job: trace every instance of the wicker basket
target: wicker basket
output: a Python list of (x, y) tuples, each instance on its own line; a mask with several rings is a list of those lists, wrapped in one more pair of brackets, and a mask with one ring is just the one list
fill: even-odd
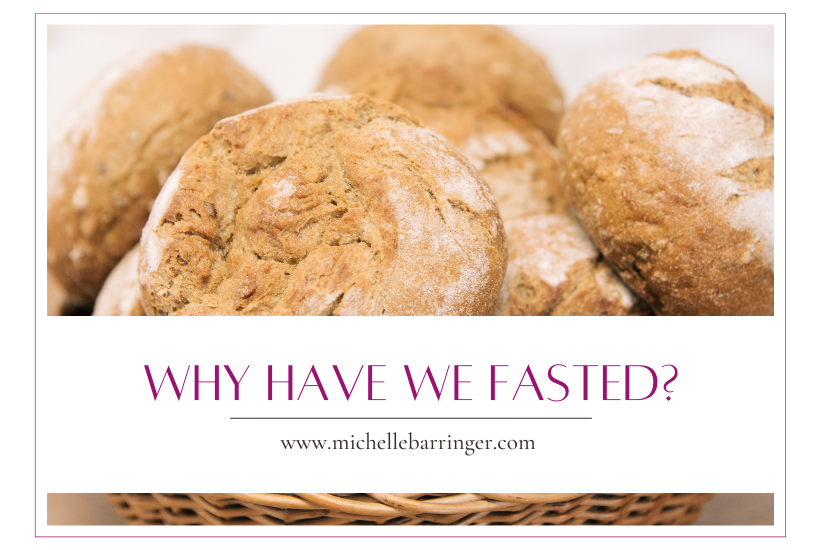
[(402, 494), (396, 493), (302, 493), (296, 494), (235, 493), (231, 494), (109, 494), (108, 500), (129, 524), (211, 525), (330, 525), (353, 524), (404, 525), (430, 524), (461, 525), (477, 524), (550, 525), (680, 525), (693, 523), (699, 515), (703, 504), (711, 498), (712, 494), (613, 494), (493, 493)]

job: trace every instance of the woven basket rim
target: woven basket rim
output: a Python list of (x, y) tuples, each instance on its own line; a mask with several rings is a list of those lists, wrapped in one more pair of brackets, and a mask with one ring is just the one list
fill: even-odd
[(486, 524), (539, 525), (596, 524), (655, 525), (690, 524), (697, 518), (703, 504), (711, 498), (712, 494), (678, 493), (371, 493), (152, 493), (133, 494), (109, 494), (109, 502), (117, 508), (117, 512), (131, 524), (160, 523), (180, 525), (204, 524), (221, 525), (274, 525), (278, 524), (339, 525), (361, 522), (382, 525), (416, 525), (420, 523), (452, 525)]
[[(282, 507), (291, 507), (301, 509), (318, 508), (358, 515), (380, 517), (395, 517), (398, 511), (408, 515), (428, 514), (477, 513), (506, 509), (516, 505), (537, 504), (548, 504), (567, 501), (584, 496), (589, 493), (455, 493), (449, 496), (420, 500), (411, 497), (436, 493), (365, 493), (375, 500), (371, 502), (344, 497), (350, 495), (361, 495), (356, 493), (306, 493), (284, 494), (256, 493), (200, 493), (201, 496), (209, 500), (233, 499), (265, 506)], [(287, 495), (293, 495), (314, 506), (307, 506)]]

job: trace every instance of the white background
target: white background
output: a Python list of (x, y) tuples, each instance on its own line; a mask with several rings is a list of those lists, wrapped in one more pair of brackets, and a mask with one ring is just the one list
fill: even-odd
[[(430, 318), (286, 319), (274, 318), (102, 319), (45, 318), (39, 324), (50, 341), (38, 354), (38, 398), (48, 405), (38, 408), (38, 487), (45, 492), (133, 492), (243, 492), (376, 492), (380, 487), (395, 492), (418, 492), (420, 487), (436, 487), (437, 492), (470, 492), (477, 484), (494, 492), (781, 492), (783, 480), (783, 423), (782, 348), (771, 341), (745, 346), (730, 345), (744, 334), (774, 334), (778, 330), (776, 318), (678, 319), (641, 318), (614, 325), (611, 319)], [(390, 430), (420, 438), (535, 439), (536, 451), (478, 451), (470, 457), (459, 451), (283, 451), (280, 439), (344, 439), (364, 437), (366, 430), (377, 440)], [(551, 364), (640, 364), (654, 367), (661, 379), (656, 395), (645, 401), (623, 401), (624, 368), (610, 368), (610, 397), (623, 400), (602, 402), (601, 366), (591, 370), (588, 402), (581, 399), (581, 368), (566, 367), (556, 374), (570, 386), (570, 398), (558, 404), (546, 400), (563, 396), (562, 390), (548, 382), (547, 370)], [(239, 416), (452, 417), (589, 417), (593, 420), (419, 421), (317, 421), (229, 420)], [(447, 365), (465, 364), (461, 394), (474, 400), (454, 402), (452, 370), (438, 402), (428, 382), (414, 403), (402, 365), (410, 364), (416, 386), (429, 364), (441, 385)], [(229, 364), (237, 377), (251, 365), (240, 387), (240, 401), (233, 401), (232, 383), (224, 370), (220, 377), (220, 402), (213, 401), (213, 384), (201, 385), (200, 401), (193, 401), (194, 364), (199, 364), (202, 380), (214, 380), (214, 363)], [(376, 372), (375, 396), (386, 401), (366, 401), (366, 367), (349, 402), (345, 400), (332, 367), (338, 364), (349, 388), (362, 364), (386, 364)], [(157, 387), (168, 364), (181, 384), (188, 365), (192, 366), (179, 402), (166, 381), (155, 403), (143, 365), (150, 364)], [(285, 384), (275, 384), (272, 401), (267, 401), (267, 364), (275, 365), (275, 380), (285, 380), (288, 364), (294, 364), (294, 402), (287, 402)], [(511, 400), (528, 364), (546, 399), (540, 402), (530, 387)], [(298, 402), (299, 391), (314, 363), (329, 399), (325, 402), (317, 388), (307, 388)], [(649, 376), (634, 368), (632, 397), (647, 396)], [(489, 401), (489, 368), (492, 363), (511, 365), (498, 371), (497, 400)], [(159, 332), (172, 332), (173, 336), (136, 346), (134, 335)], [(666, 393), (662, 389), (671, 372), (666, 363), (676, 364), (679, 374)], [(680, 346), (682, 334), (690, 335), (690, 345)]]
[[(575, 466), (585, 457), (580, 451), (559, 466), (537, 465), (546, 473), (557, 473), (556, 483), (612, 483), (612, 492), (630, 483), (628, 490), (724, 491), (728, 490), (776, 492), (777, 510), (782, 510), (780, 426), (783, 343), (783, 277), (778, 279), (777, 316), (773, 319), (675, 319), (546, 321), (537, 326), (530, 320), (479, 319), (468, 325), (462, 320), (392, 320), (379, 326), (360, 320), (333, 325), (334, 333), (362, 330), (383, 330), (386, 340), (374, 343), (371, 350), (388, 358), (378, 363), (428, 362), (439, 365), (455, 362), (487, 364), (474, 345), (479, 342), (486, 353), (504, 354), (510, 364), (560, 362), (675, 364), (682, 368), (672, 402), (590, 403), (581, 407), (568, 403), (560, 408), (562, 415), (589, 414), (596, 426), (587, 439), (565, 434), (556, 437), (559, 448), (583, 451), (591, 438), (606, 442), (613, 435), (608, 424), (639, 426), (644, 435), (631, 426), (628, 433), (618, 435), (644, 451), (663, 452), (671, 444), (669, 435), (658, 429), (681, 433), (676, 451), (691, 452), (690, 445), (703, 452), (698, 460), (681, 469), (679, 477), (658, 476), (658, 469), (649, 461), (623, 475), (616, 460), (599, 461), (599, 469), (613, 473), (599, 479)], [(203, 320), (203, 324), (145, 325), (148, 320), (124, 319), (117, 323), (89, 320), (45, 319), (38, 317), (38, 383), (49, 382), (38, 388), (38, 506), (44, 506), (46, 491), (115, 491), (111, 484), (123, 483), (122, 464), (134, 459), (143, 447), (152, 445), (140, 436), (134, 419), (150, 420), (150, 409), (128, 410), (149, 392), (131, 383), (132, 365), (162, 360), (176, 366), (195, 362), (246, 363), (266, 364), (271, 354), (281, 355), (281, 342), (302, 345), (317, 364), (352, 365), (364, 361), (361, 350), (335, 350), (331, 358), (314, 345), (302, 344), (299, 339), (316, 326), (286, 325), (270, 319), (263, 325), (209, 325), (213, 320)], [(28, 284), (11, 281), (4, 286), (10, 290), (9, 311), (23, 312), (12, 322), (24, 329), (11, 335), (13, 355), (7, 377), (4, 426), (9, 427), (11, 455), (7, 466), (9, 499), (3, 505), (4, 517), (26, 544), (34, 542), (32, 473), (34, 444), (31, 393), (32, 382), (33, 314)], [(799, 408), (814, 391), (816, 361), (794, 344), (808, 338), (812, 295), (800, 295), (801, 285), (811, 273), (795, 251), (790, 256), (789, 294), (790, 364), (790, 419), (801, 418), (806, 425), (813, 419), (807, 407)], [(817, 430), (802, 431), (797, 423), (791, 423), (790, 435), (789, 539), (705, 539), (697, 544), (794, 545), (805, 533), (809, 521), (804, 497), (816, 480), (805, 468), (813, 458), (810, 453)], [(802, 213), (809, 219), (813, 187), (800, 184), (811, 179), (801, 158), (813, 158), (798, 138), (813, 116), (805, 103), (806, 116), (789, 118), (790, 140), (789, 181), (790, 250), (800, 250), (799, 226)], [(30, 112), (23, 107), (31, 104), (30, 85), (21, 85), (20, 95), (9, 95), (8, 105), (15, 106), (6, 118), (18, 122), (20, 131), (7, 133), (3, 143), (22, 161), (13, 165), (8, 181), (30, 182), (33, 159), (29, 144), (33, 143)], [(812, 36), (810, 14), (789, 14), (790, 107), (800, 109), (805, 92), (812, 90), (811, 71), (800, 72), (800, 52), (816, 52), (816, 44), (801, 42)], [(198, 462), (185, 459), (184, 451), (177, 448), (160, 421), (151, 431), (160, 444), (153, 446), (152, 459), (170, 464), (165, 474), (157, 473), (152, 479), (159, 483), (175, 479), (179, 490), (191, 490), (185, 471), (201, 467), (202, 453)], [(777, 528), (660, 528), (560, 531), (561, 535), (687, 534), (692, 535), (782, 533), (783, 519), (781, 512), (776, 513)], [(193, 431), (205, 435), (210, 453), (221, 453), (220, 447), (236, 449), (231, 443), (233, 424), (218, 430), (222, 407), (197, 410)], [(5, 36), (15, 37), (4, 50), (22, 53), (32, 40), (33, 16), (22, 11), (17, 18), (8, 17)], [(75, 528), (49, 529), (40, 524), (38, 534), (134, 534), (126, 528)], [(457, 484), (467, 460), (483, 459), (476, 455), (425, 467), (446, 471), (442, 480)], [(163, 414), (166, 424), (192, 428), (190, 402)], [(21, 264), (34, 265), (30, 237), (12, 241), (10, 253)], [(10, 74), (19, 75), (22, 82), (34, 80), (30, 54), (6, 65)], [(46, 127), (42, 105), (50, 100), (44, 86), (38, 86), (38, 139), (45, 143)], [(469, 479), (498, 480), (498, 468), (490, 463), (472, 469)], [(37, 539), (55, 546), (111, 544), (111, 540)], [(782, 33), (775, 31), (774, 75), (782, 75)], [(562, 17), (571, 24), (612, 23), (613, 17)], [(33, 221), (23, 206), (11, 215), (23, 232)], [(268, 350), (249, 344), (265, 340), (247, 338), (247, 330), (269, 332)], [(607, 545), (659, 544), (651, 539), (607, 539)], [(427, 359), (419, 333), (428, 329), (435, 358)], [(371, 465), (371, 479), (396, 467), (393, 461)], [(25, 193), (13, 194), (11, 204), (32, 205), (30, 187)], [(772, 97), (778, 113), (782, 112), (783, 93), (777, 78)], [(236, 479), (212, 467), (209, 484)], [(164, 2), (154, 7), (149, 2), (139, 6), (140, 11), (170, 10), (174, 3)], [(720, 10), (717, 2), (702, 5), (686, 4), (686, 11)], [(264, 461), (269, 471), (281, 474), (280, 463), (264, 456), (250, 459)], [(94, 447), (110, 460), (99, 460), (89, 469), (88, 453)], [(161, 530), (160, 534), (214, 534), (212, 530)], [(245, 453), (232, 452), (236, 475), (244, 469)], [(172, 345), (171, 336), (191, 331), (186, 346)], [(181, 542), (206, 546), (220, 543), (219, 539), (186, 539)], [(665, 18), (624, 18), (617, 22), (671, 22)], [(569, 76), (558, 69), (557, 54), (550, 52), (550, 59), (562, 84)], [(271, 82), (279, 98), (300, 93), (295, 87), (291, 93)], [(663, 546), (691, 545), (692, 540), (666, 539)], [(626, 11), (647, 11), (647, 5), (636, 3), (618, 9)], [(119, 432), (128, 432), (120, 426), (134, 428), (126, 449)], [(197, 6), (203, 11), (220, 11), (226, 8), (204, 2)], [(301, 23), (327, 23), (329, 18), (294, 18)], [(118, 545), (143, 546), (146, 540), (117, 540)], [(703, 23), (701, 18), (676, 17), (674, 23)], [(145, 344), (147, 335), (163, 335), (158, 346)], [(579, 546), (603, 541), (580, 539), (561, 542)], [(765, 4), (746, 3), (747, 11), (767, 11)], [(406, 539), (390, 541), (390, 545), (416, 545), (421, 541)], [(357, 16), (355, 23), (388, 22), (386, 16), (371, 20)], [(729, 61), (704, 52), (737, 69), (743, 78), (752, 79)], [(785, 223), (779, 208), (775, 217), (779, 232)], [(778, 249), (777, 273), (783, 273), (782, 250)], [(46, 51), (44, 36), (38, 33), (38, 51)], [(44, 175), (44, 155), (38, 156), (38, 174)], [(450, 359), (447, 355), (465, 351), (468, 359)], [(515, 481), (519, 464), (504, 471)], [(45, 236), (42, 214), (38, 220), (38, 237)], [(260, 538), (240, 541), (249, 544), (271, 544)], [(519, 414), (517, 408), (500, 410), (498, 415)], [(530, 531), (506, 530), (502, 534), (534, 534)], [(104, 376), (104, 382), (89, 382), (89, 375)], [(464, 533), (451, 530), (435, 530), (435, 535)], [(483, 460), (495, 460), (496, 453), (486, 452)], [(41, 62), (38, 85), (44, 81), (44, 68)], [(152, 490), (142, 485), (121, 490)], [(401, 342), (407, 349), (388, 346), (392, 342)], [(215, 338), (230, 331), (235, 338)], [(385, 479), (405, 479), (403, 472)], [(43, 297), (44, 280), (40, 280), (39, 295)], [(153, 530), (139, 530), (138, 534), (159, 533)], [(637, 420), (632, 413), (640, 408), (642, 414)], [(100, 10), (90, 2), (86, 11)], [(174, 542), (162, 538), (150, 544)], [(670, 478), (681, 485), (669, 488)], [(526, 22), (539, 22), (536, 17), (528, 16)], [(57, 11), (45, 5), (38, 11)], [(484, 22), (488, 19), (472, 18), (469, 22)], [(421, 2), (411, 9), (424, 11)], [(504, 23), (499, 16), (488, 22)], [(733, 422), (730, 427), (714, 418)], [(234, 2), (230, 9), (240, 10), (241, 6)], [(737, 454), (726, 447), (741, 447)], [(341, 534), (362, 534), (348, 529)], [(782, 147), (782, 134), (778, 134), (778, 147)], [(38, 242), (38, 250), (44, 251), (44, 242)], [(300, 529), (299, 535), (316, 533)], [(96, 345), (88, 352), (87, 341)], [(328, 529), (320, 534), (339, 534)], [(782, 193), (776, 204), (784, 205)], [(493, 543), (491, 539), (469, 541)], [(567, 81), (567, 96), (573, 95)], [(741, 480), (748, 488), (737, 488)], [(511, 10), (515, 7), (508, 3), (503, 8)], [(187, 438), (186, 443), (203, 444)], [(257, 15), (252, 22), (264, 22)], [(467, 17), (452, 20), (465, 23)], [(44, 194), (37, 199), (44, 206)], [(175, 422), (166, 421), (176, 413)], [(214, 23), (204, 18), (196, 22)], [(530, 359), (536, 352), (542, 358)], [(619, 44), (600, 48), (605, 51)]]

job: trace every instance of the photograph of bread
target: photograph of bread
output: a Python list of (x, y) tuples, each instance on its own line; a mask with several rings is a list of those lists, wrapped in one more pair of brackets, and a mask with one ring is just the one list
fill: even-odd
[(595, 60), (579, 55), (573, 58), (587, 85), (570, 96), (569, 107), (551, 67), (563, 52), (547, 52), (519, 37), (519, 30), (477, 25), (379, 25), (354, 29), (330, 48), (323, 64), (311, 63), (316, 86), (277, 104), (265, 83), (288, 75), (253, 74), (223, 49), (187, 44), (124, 59), (95, 80), (48, 143), (48, 314), (149, 315), (774, 315), (774, 111), (729, 68), (695, 50), (699, 41), (635, 58), (606, 72), (582, 71)]

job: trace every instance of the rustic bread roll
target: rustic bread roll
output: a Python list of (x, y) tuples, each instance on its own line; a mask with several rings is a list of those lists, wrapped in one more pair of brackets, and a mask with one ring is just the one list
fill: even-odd
[(496, 308), (496, 315), (552, 315), (556, 316), (581, 315), (644, 315), (650, 312), (649, 308), (626, 287), (608, 265), (575, 219), (566, 215), (549, 214), (524, 217), (505, 223), (509, 255), (507, 271)]
[(111, 272), (105, 282), (97, 298), (93, 312), (93, 316), (144, 316), (145, 312), (141, 303), (140, 290), (138, 278), (138, 272), (139, 246), (135, 246), (123, 258)]
[(473, 73), (442, 67), (406, 67), (364, 73), (333, 86), (332, 89), (347, 93), (365, 93), (375, 98), (394, 103), (410, 111), (426, 126), (438, 133), (460, 148), (482, 174), (496, 198), (502, 218), (506, 221), (528, 215), (553, 212), (566, 213), (566, 201), (559, 173), (558, 152), (538, 128), (511, 110), (497, 103), (490, 84), (480, 78), (472, 78)]
[(774, 113), (728, 69), (690, 51), (677, 51), (648, 57), (633, 66), (600, 78), (586, 87), (568, 110), (559, 137), (566, 190), (587, 232), (624, 281), (661, 314), (698, 315), (772, 315), (774, 310), (773, 228), (774, 170), (773, 147)]
[(317, 97), (264, 107), (220, 122), (211, 133), (199, 140), (185, 155), (159, 195), (142, 235), (139, 270), (143, 304), (148, 315), (457, 315), (492, 314), (507, 263), (504, 232), (493, 197), (480, 175), (455, 147), (429, 130), (418, 127), (412, 116), (398, 106), (359, 96)]
[(554, 141), (564, 108), (563, 95), (542, 56), (512, 35), (499, 27), (472, 25), (380, 25), (363, 28), (345, 42), (325, 69), (320, 85), (320, 90), (366, 72), (394, 68), (420, 66), (442, 66), (468, 71), (479, 77), (489, 79), (499, 100), (537, 125)]
[(48, 264), (73, 300), (80, 303), (92, 304), (107, 275), (125, 253), (137, 243), (155, 197), (184, 152), (194, 141), (209, 131), (218, 120), (274, 100), (265, 86), (224, 51), (198, 46), (182, 46), (171, 51), (135, 56), (102, 75), (86, 93), (49, 149)]

